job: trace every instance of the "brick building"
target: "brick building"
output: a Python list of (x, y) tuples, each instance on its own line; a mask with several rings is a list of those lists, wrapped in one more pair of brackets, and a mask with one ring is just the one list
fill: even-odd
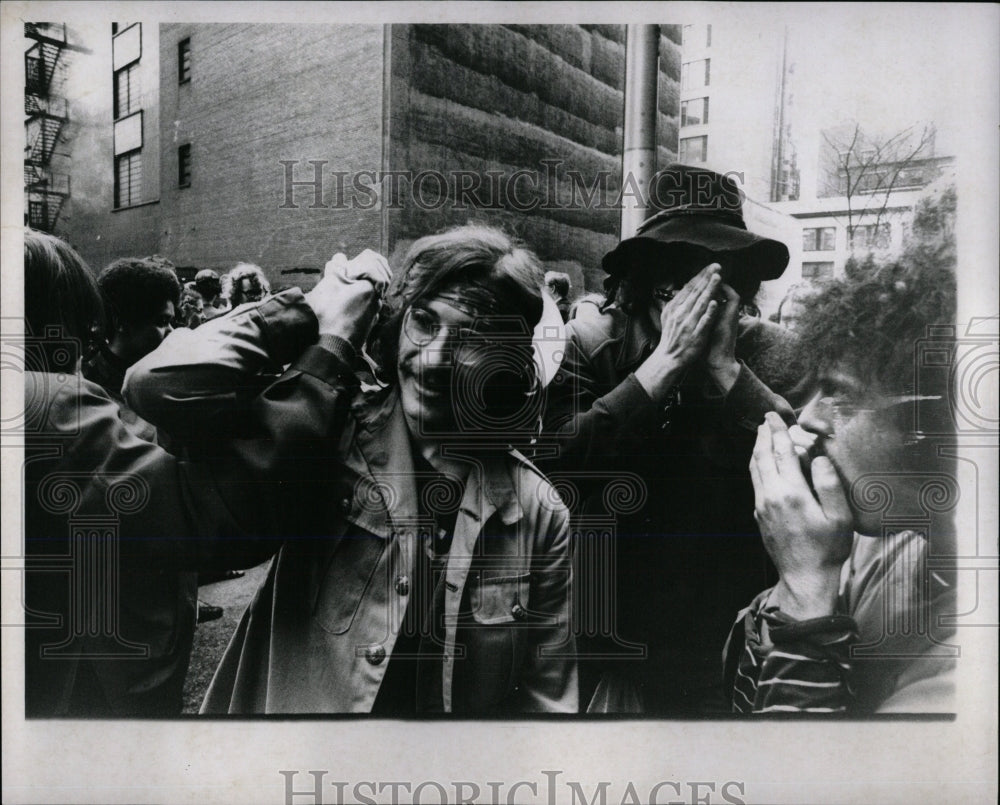
[[(470, 219), (501, 225), (525, 239), (549, 266), (570, 272), (576, 289), (600, 287), (600, 257), (615, 244), (618, 234), (624, 76), (624, 25), (304, 25), (119, 23), (90, 47), (94, 55), (76, 62), (87, 77), (70, 103), (81, 106), (82, 124), (67, 145), (73, 156), (74, 191), (56, 231), (68, 238), (96, 268), (123, 254), (163, 254), (187, 272), (206, 267), (224, 271), (241, 259), (261, 264), (275, 286), (312, 284), (330, 254), (373, 247), (395, 256), (418, 236)], [(658, 152), (662, 164), (676, 156), (680, 67), (679, 26), (661, 26)]]

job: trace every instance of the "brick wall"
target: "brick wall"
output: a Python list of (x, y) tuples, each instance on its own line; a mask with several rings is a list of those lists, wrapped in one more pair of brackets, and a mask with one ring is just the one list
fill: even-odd
[[(161, 26), (161, 253), (178, 264), (226, 270), (242, 259), (260, 264), (270, 276), (273, 285), (312, 285), (317, 275), (300, 271), (320, 269), (336, 250), (355, 252), (365, 247), (379, 248), (382, 236), (381, 210), (377, 205), (369, 210), (314, 208), (314, 191), (309, 188), (297, 190), (286, 205), (283, 161), (293, 161), (293, 179), (313, 179), (311, 160), (325, 161), (323, 204), (334, 204), (332, 171), (381, 170), (382, 161), (383, 26), (200, 24), (170, 24)], [(177, 73), (177, 43), (187, 36), (191, 43), (191, 81), (179, 85)], [(192, 166), (190, 187), (178, 187), (178, 146), (191, 144)]]

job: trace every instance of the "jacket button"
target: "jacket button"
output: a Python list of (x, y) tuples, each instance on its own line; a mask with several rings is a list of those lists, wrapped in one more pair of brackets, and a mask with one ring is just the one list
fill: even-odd
[(397, 578), (395, 582), (395, 589), (398, 594), (402, 596), (408, 595), (410, 587), (409, 580), (407, 576), (404, 575)]
[(511, 613), (513, 617), (517, 620), (524, 620), (527, 616), (527, 612), (519, 603), (515, 603), (511, 609)]
[(382, 663), (386, 656), (385, 648), (381, 645), (372, 645), (367, 648), (365, 656), (367, 661), (372, 665), (378, 665)]

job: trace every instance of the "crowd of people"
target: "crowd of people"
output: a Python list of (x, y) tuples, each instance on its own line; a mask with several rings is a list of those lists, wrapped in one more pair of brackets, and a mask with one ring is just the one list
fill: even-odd
[(688, 717), (727, 713), (950, 712), (955, 661), (942, 614), (954, 614), (954, 579), (926, 559), (946, 554), (954, 539), (947, 505), (908, 528), (897, 512), (922, 506), (928, 479), (947, 473), (934, 438), (950, 431), (947, 379), (920, 377), (913, 350), (932, 326), (954, 320), (954, 254), (916, 248), (866, 274), (798, 291), (785, 305), (796, 325), (761, 320), (754, 301), (762, 282), (780, 277), (790, 260), (786, 245), (746, 230), (739, 189), (729, 177), (673, 164), (670, 199), (604, 258), (605, 294), (572, 300), (568, 274), (548, 272), (528, 246), (489, 226), (467, 225), (417, 239), (394, 269), (376, 252), (333, 256), (313, 289), (272, 292), (262, 268), (242, 262), (222, 277), (206, 268), (185, 285), (163, 258), (118, 259), (96, 276), (72, 248), (52, 235), (25, 233), (26, 345), (34, 357), (25, 376), (26, 409), (34, 418), (24, 455), (27, 716), (167, 716), (179, 714), (197, 614), (197, 577), (223, 578), (270, 560), (267, 577), (243, 615), (206, 694), (201, 712), (219, 714), (311, 713), (430, 714), (624, 713)]

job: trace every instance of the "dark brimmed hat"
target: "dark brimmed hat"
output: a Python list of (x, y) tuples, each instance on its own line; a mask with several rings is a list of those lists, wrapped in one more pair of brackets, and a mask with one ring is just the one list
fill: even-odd
[(743, 193), (732, 177), (708, 170), (674, 163), (657, 174), (650, 188), (650, 204), (657, 209), (639, 228), (635, 236), (624, 240), (603, 258), (602, 266), (609, 275), (620, 276), (633, 264), (668, 245), (688, 245), (706, 249), (723, 260), (727, 255), (744, 271), (763, 281), (778, 278), (789, 262), (789, 251), (783, 243), (748, 232), (742, 213)]

